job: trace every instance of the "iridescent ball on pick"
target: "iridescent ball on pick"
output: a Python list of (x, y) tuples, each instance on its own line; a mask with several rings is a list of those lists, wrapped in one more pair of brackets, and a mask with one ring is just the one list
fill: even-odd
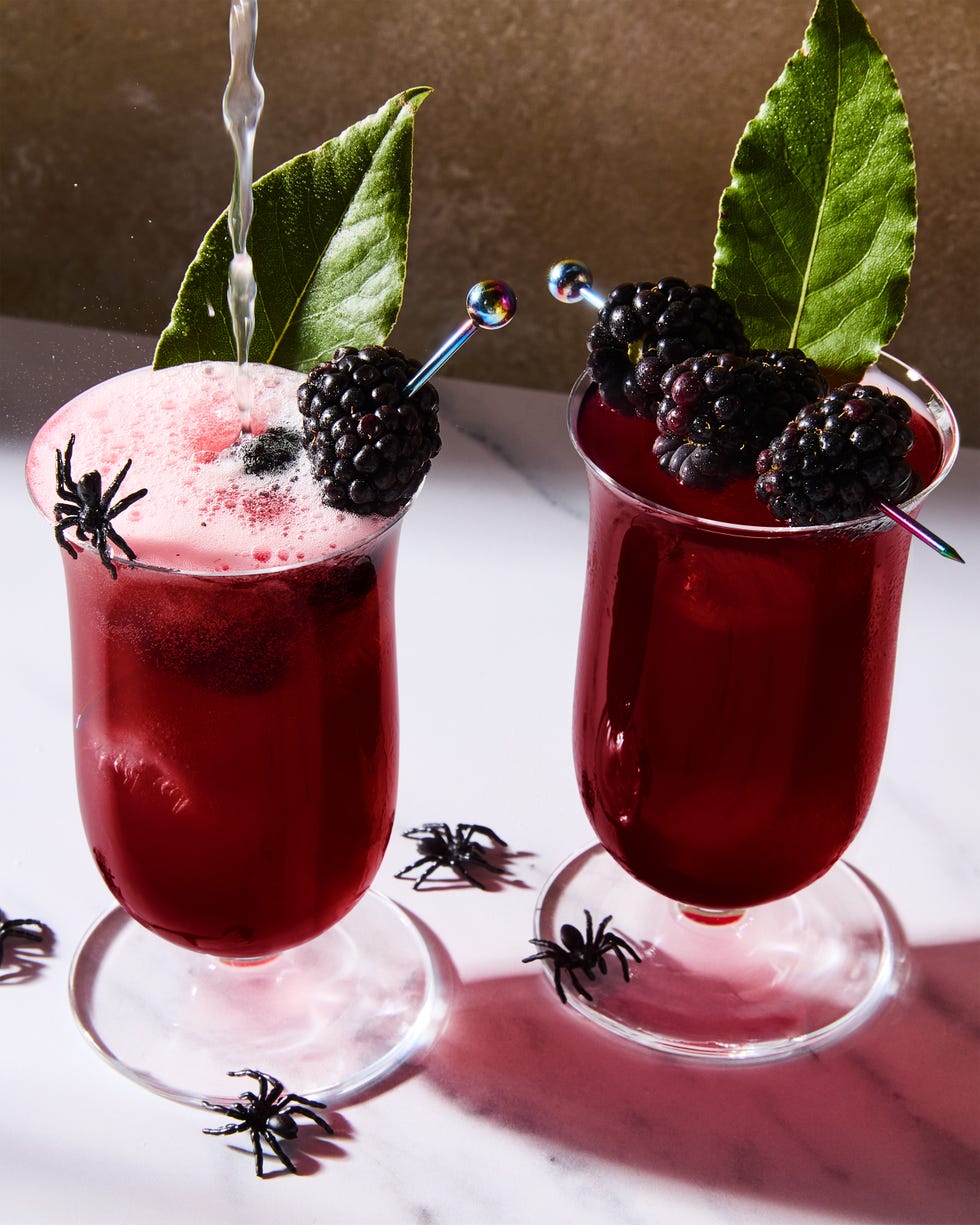
[(469, 317), (479, 328), (492, 329), (502, 327), (508, 323), (516, 311), (517, 301), (515, 292), (507, 283), (496, 280), (484, 280), (474, 285), (467, 295), (466, 306)]
[(592, 273), (588, 266), (579, 261), (565, 260), (553, 265), (549, 272), (549, 289), (553, 297), (562, 302), (577, 302), (582, 295), (582, 291), (592, 287)]

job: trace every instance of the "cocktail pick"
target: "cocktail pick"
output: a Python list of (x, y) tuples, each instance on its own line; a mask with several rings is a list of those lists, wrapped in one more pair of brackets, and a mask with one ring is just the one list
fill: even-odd
[(516, 311), (517, 301), (515, 291), (505, 282), (495, 280), (484, 280), (472, 286), (467, 295), (466, 304), (468, 318), (440, 347), (425, 363), (404, 388), (405, 395), (412, 395), (479, 329), (493, 330), (505, 326), (511, 319)]
[(601, 310), (605, 302), (604, 297), (593, 288), (591, 270), (582, 261), (566, 260), (553, 265), (549, 272), (549, 289), (553, 297), (562, 302), (573, 303), (583, 299), (596, 310)]
[[(591, 270), (584, 263), (574, 260), (564, 260), (553, 265), (549, 271), (548, 281), (550, 293), (560, 302), (571, 303), (583, 300), (598, 311), (604, 306), (605, 298), (593, 288)], [(964, 559), (953, 546), (917, 522), (894, 504), (879, 499), (877, 505), (884, 514), (901, 527), (945, 558), (964, 563)]]
[(926, 544), (942, 556), (950, 560), (965, 564), (965, 560), (953, 546), (917, 522), (898, 507), (884, 500), (878, 500), (878, 506), (882, 512), (914, 537)]

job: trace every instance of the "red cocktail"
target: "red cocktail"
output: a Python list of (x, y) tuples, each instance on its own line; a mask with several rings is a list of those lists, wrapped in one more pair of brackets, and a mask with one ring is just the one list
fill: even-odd
[[(572, 430), (589, 470), (591, 504), (590, 549), (575, 698), (574, 749), (580, 787), (588, 814), (604, 846), (638, 879), (674, 899), (699, 908), (737, 910), (788, 895), (815, 880), (838, 860), (867, 814), (877, 779), (887, 732), (903, 577), (911, 537), (886, 521), (820, 532), (779, 527), (754, 495), (752, 480), (735, 481), (717, 494), (685, 488), (651, 460), (656, 425), (618, 415), (603, 404), (593, 387), (573, 409)], [(932, 483), (942, 461), (942, 443), (935, 426), (919, 415), (912, 461), (922, 489)]]
[[(879, 773), (888, 725), (902, 589), (910, 537), (882, 514), (825, 527), (782, 527), (756, 499), (751, 477), (714, 492), (684, 487), (659, 467), (652, 451), (657, 425), (611, 411), (585, 376), (570, 397), (570, 431), (588, 471), (590, 534), (574, 708), (573, 749), (583, 804), (601, 843), (561, 866), (542, 894), (536, 935), (559, 945), (586, 909), (598, 922), (604, 915), (641, 958), (626, 982), (614, 968), (568, 1002), (603, 1025), (646, 1046), (705, 1058), (738, 1060), (778, 1058), (846, 1032), (870, 1014), (900, 981), (903, 940), (892, 916), (858, 875), (839, 861), (867, 814)], [(885, 354), (864, 380), (889, 387), (913, 406), (915, 445), (909, 458), (918, 484), (902, 508), (912, 514), (950, 469), (958, 439), (948, 404), (914, 372)]]
[(144, 926), (182, 945), (224, 957), (257, 957), (281, 951), (319, 935), (349, 911), (373, 880), (390, 835), (395, 805), (398, 736), (392, 604), (397, 528), (337, 558), (247, 576), (191, 575), (152, 569), (126, 569), (120, 582), (110, 583), (98, 557), (86, 551), (76, 563), (65, 557), (74, 665), (76, 770), (82, 814), (92, 852), (108, 886), (125, 909)]
[(107, 558), (70, 528), (61, 535), (77, 556), (64, 555), (72, 645), (76, 777), (86, 835), (103, 879), (135, 924), (116, 911), (95, 926), (77, 955), (71, 978), (76, 1016), (102, 1055), (150, 1088), (185, 1101), (226, 1095), (225, 1075), (232, 1066), (270, 1067), (298, 1087), (351, 1093), (403, 1061), (429, 1034), (437, 998), (429, 954), (413, 926), (388, 901), (368, 892), (390, 837), (397, 794), (398, 732), (393, 596), (397, 546), (403, 510), (389, 517), (351, 515), (326, 507), (301, 441), (296, 389), (303, 376), (265, 366), (253, 371), (252, 433), (242, 433), (235, 364), (209, 363), (130, 372), (83, 393), (49, 420), (32, 443), (27, 475), (34, 500), (49, 517), (98, 470), (104, 487), (132, 459), (113, 504), (143, 485), (147, 492), (109, 520), (117, 537)]

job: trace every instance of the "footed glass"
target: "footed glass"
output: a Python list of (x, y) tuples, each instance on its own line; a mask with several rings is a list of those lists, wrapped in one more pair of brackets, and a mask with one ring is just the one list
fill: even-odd
[[(751, 479), (713, 495), (683, 488), (657, 467), (650, 452), (656, 425), (615, 416), (584, 375), (570, 396), (570, 436), (586, 465), (590, 496), (589, 550), (575, 692), (573, 746), (581, 798), (600, 842), (561, 866), (544, 889), (537, 912), (537, 937), (561, 944), (563, 926), (612, 915), (610, 927), (641, 956), (626, 982), (614, 957), (595, 983), (580, 977), (592, 1000), (569, 989), (568, 1002), (592, 1020), (637, 1043), (679, 1055), (726, 1062), (785, 1057), (841, 1036), (869, 1017), (901, 984), (904, 961), (903, 936), (886, 902), (841, 857), (862, 825), (874, 793), (887, 733), (902, 589), (910, 536), (881, 514), (824, 529), (779, 527), (754, 498)], [(913, 406), (916, 443), (910, 457), (919, 487), (901, 507), (911, 515), (948, 472), (957, 450), (957, 429), (948, 404), (921, 376), (887, 354), (864, 380), (889, 387)]]
[[(169, 504), (158, 483), (112, 524), (152, 560), (170, 549), (171, 565), (129, 560), (114, 546), (115, 580), (92, 546), (67, 533), (77, 557), (63, 553), (72, 646), (75, 763), (80, 808), (88, 843), (106, 886), (120, 905), (92, 927), (75, 956), (70, 982), (74, 1014), (96, 1050), (125, 1075), (170, 1098), (189, 1102), (234, 1100), (240, 1088), (226, 1073), (246, 1067), (268, 1071), (296, 1093), (336, 1104), (382, 1079), (430, 1044), (443, 1018), (443, 983), (427, 942), (406, 912), (369, 889), (390, 839), (398, 771), (398, 716), (393, 599), (401, 515), (372, 524), (338, 547), (282, 546), (281, 563), (262, 544), (261, 535), (291, 498), (287, 478), (240, 477), (232, 458), (240, 420), (233, 395), (235, 367), (214, 365), (171, 372), (136, 371), (102, 385), (56, 414), (35, 439), (28, 465), (32, 496), (49, 517), (54, 499), (54, 448), (77, 430), (79, 449), (94, 433), (98, 410), (139, 396), (147, 420), (186, 410), (196, 460), (173, 454), (168, 463), (199, 485), (223, 462), (233, 475), (213, 477), (224, 493), (202, 497), (201, 527), (218, 538), (223, 508), (245, 505), (245, 560), (218, 564), (206, 532), (194, 548), (169, 536)], [(263, 403), (295, 402), (296, 375), (271, 371), (257, 387), (256, 427), (264, 429)], [(145, 473), (152, 461), (137, 439), (133, 468)], [(146, 516), (163, 513), (156, 544)], [(74, 481), (92, 462), (91, 451), (76, 462)]]

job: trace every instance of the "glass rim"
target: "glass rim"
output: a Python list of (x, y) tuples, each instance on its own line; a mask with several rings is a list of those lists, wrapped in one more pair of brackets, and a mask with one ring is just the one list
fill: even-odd
[[(265, 576), (272, 577), (311, 566), (328, 563), (368, 551), (383, 536), (399, 524), (421, 490), (423, 485), (396, 514), (381, 519), (376, 528), (354, 542), (302, 559), (270, 565), (222, 570), (147, 562), (138, 558), (130, 560), (118, 550), (114, 550), (112, 556), (113, 564), (118, 568), (129, 568), (187, 577), (224, 580), (253, 579)], [(119, 372), (84, 389), (56, 409), (37, 430), (28, 450), (28, 461), (25, 467), (25, 482), (30, 500), (51, 527), (55, 522), (50, 511), (38, 501), (28, 475), (30, 455), (39, 434), (77, 399), (95, 388), (150, 370), (150, 365)], [(98, 550), (91, 541), (76, 539), (73, 535), (70, 539), (73, 548), (99, 556)], [(235, 364), (216, 360), (209, 364), (220, 365)]]
[[(772, 526), (736, 523), (699, 516), (664, 505), (635, 492), (605, 472), (583, 449), (577, 433), (578, 416), (586, 396), (595, 384), (586, 369), (577, 379), (569, 396), (567, 411), (567, 426), (572, 443), (590, 475), (627, 501), (672, 522), (719, 533), (762, 539), (816, 539), (846, 536), (858, 537), (897, 526), (882, 511), (837, 523), (822, 525), (789, 526), (774, 520)], [(899, 509), (910, 515), (944, 480), (957, 456), (960, 442), (959, 427), (950, 405), (936, 387), (917, 370), (885, 350), (866, 373), (877, 369), (886, 380), (890, 373), (901, 382), (905, 391), (915, 391), (940, 435), (941, 453), (939, 468), (930, 483), (899, 503)]]

